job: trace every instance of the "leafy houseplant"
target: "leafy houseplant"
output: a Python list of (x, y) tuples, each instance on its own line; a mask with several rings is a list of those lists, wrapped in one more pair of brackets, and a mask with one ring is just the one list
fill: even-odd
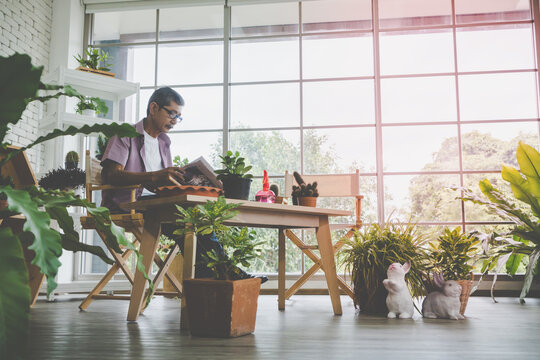
[(359, 306), (361, 312), (377, 314), (385, 314), (389, 311), (386, 306), (386, 298), (387, 292), (381, 282), (387, 277), (387, 269), (393, 263), (403, 263), (410, 261), (411, 267), (405, 278), (408, 283), (413, 297), (418, 297), (426, 294), (425, 287), (428, 271), (428, 258), (427, 253), (423, 246), (426, 240), (418, 234), (414, 225), (410, 223), (405, 224), (387, 222), (384, 227), (374, 224), (356, 231), (352, 239), (342, 239), (345, 243), (344, 249), (339, 253), (340, 262), (345, 264), (347, 271), (351, 273), (354, 287), (354, 299), (355, 307)]
[(248, 173), (252, 167), (251, 165), (247, 166), (243, 157), (241, 157), (238, 151), (233, 154), (233, 151), (228, 151), (225, 156), (219, 156), (224, 167), (223, 169), (215, 170), (217, 177), (223, 184), (223, 188), (225, 193), (225, 197), (228, 198), (248, 200), (249, 196), (249, 191), (253, 176), (254, 175)]
[(299, 186), (293, 185), (292, 196), (294, 205), (298, 202), (298, 205), (309, 206), (316, 206), (316, 200), (319, 195), (317, 187), (317, 182), (307, 183), (307, 185), (299, 173), (295, 171), (293, 175)]
[(216, 200), (185, 209), (178, 206), (179, 216), (177, 223), (181, 226), (174, 234), (183, 235), (192, 232), (199, 235), (215, 234), (224, 251), (210, 250), (204, 256), (206, 264), (213, 274), (214, 279), (192, 279), (183, 281), (190, 322), (190, 329), (192, 334), (198, 336), (225, 337), (233, 337), (247, 334), (254, 331), (257, 307), (257, 300), (260, 289), (260, 278), (254, 278), (239, 280), (230, 280), (234, 275), (239, 273), (239, 266), (249, 266), (250, 262), (260, 256), (259, 243), (255, 242), (256, 233), (245, 228), (229, 228), (223, 223), (232, 218), (238, 213), (234, 210), (240, 204), (227, 204), (225, 198), (221, 196)]
[(83, 115), (94, 116), (97, 114), (101, 114), (106, 115), (108, 111), (108, 107), (106, 105), (104, 101), (97, 97), (86, 97), (80, 100), (77, 105), (76, 109), (76, 113)]
[[(479, 186), (486, 198), (482, 198), (468, 189), (456, 188), (463, 192), (462, 199), (486, 206), (492, 211), (515, 223), (516, 227), (506, 234), (493, 234), (489, 236), (484, 236), (488, 245), (488, 249), (482, 269), (483, 275), (494, 268), (497, 273), (505, 266), (508, 274), (512, 276), (516, 274), (518, 267), (523, 260), (528, 258), (525, 275), (520, 297), (522, 304), (530, 288), (534, 276), (538, 274), (538, 266), (540, 258), (540, 153), (529, 145), (520, 142), (517, 148), (516, 155), (520, 170), (510, 166), (502, 165), (502, 178), (510, 184), (515, 199), (509, 200), (486, 179), (480, 181)], [(515, 203), (516, 199), (530, 207), (530, 212), (520, 210)]]
[[(58, 259), (62, 253), (62, 248), (73, 251), (85, 251), (93, 253), (109, 263), (113, 263), (100, 247), (87, 245), (79, 241), (79, 235), (67, 210), (67, 206), (80, 206), (85, 208), (87, 212), (95, 217), (98, 230), (106, 233), (106, 241), (119, 252), (122, 245), (135, 250), (132, 244), (126, 238), (122, 229), (111, 223), (108, 209), (100, 207), (83, 199), (74, 196), (72, 192), (39, 189), (34, 186), (18, 189), (7, 171), (9, 162), (30, 147), (60, 136), (101, 132), (108, 136), (116, 135), (133, 137), (139, 135), (130, 124), (97, 124), (78, 128), (71, 126), (64, 130), (56, 129), (50, 133), (37, 138), (33, 143), (18, 149), (9, 148), (5, 139), (11, 127), (20, 121), (23, 112), (31, 101), (37, 100), (41, 102), (64, 95), (82, 98), (81, 94), (68, 86), (63, 87), (63, 91), (48, 95), (38, 96), (38, 90), (62, 90), (60, 86), (45, 85), (40, 81), (43, 67), (32, 67), (30, 56), (23, 54), (15, 54), (8, 57), (0, 57), (0, 150), (0, 197), (7, 199), (7, 207), (0, 209), (0, 249), (0, 315), (0, 359), (14, 359), (24, 357), (28, 332), (30, 297), (30, 291), (21, 242), (25, 243), (36, 254), (32, 261), (47, 278), (47, 293), (50, 294), (56, 287), (55, 277), (61, 264)], [(15, 215), (23, 215), (25, 220), (21, 232), (14, 232), (11, 227), (4, 225)], [(61, 230), (51, 227), (51, 220), (55, 220)], [(146, 274), (138, 255), (138, 268)]]
[(110, 73), (110, 68), (108, 67), (112, 64), (107, 64), (109, 57), (108, 53), (97, 48), (88, 48), (85, 52), (86, 56), (86, 60), (83, 55), (79, 55), (75, 58), (82, 68), (82, 69), (78, 68), (78, 70), (90, 69), (94, 70), (98, 73), (114, 77), (114, 74)]
[(470, 295), (472, 287), (472, 272), (475, 260), (479, 258), (480, 250), (478, 246), (480, 242), (474, 235), (463, 233), (458, 225), (453, 231), (446, 227), (438, 238), (438, 242), (430, 242), (429, 256), (431, 261), (430, 267), (430, 271), (442, 274), (445, 280), (456, 280), (462, 286), (462, 293), (460, 297), (461, 305), (460, 313), (464, 315), (468, 299)]

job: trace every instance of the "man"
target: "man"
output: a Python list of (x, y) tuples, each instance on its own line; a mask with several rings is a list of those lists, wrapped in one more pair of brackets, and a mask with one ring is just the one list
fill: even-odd
[[(169, 177), (179, 182), (184, 181), (183, 172), (180, 168), (172, 166), (172, 157), (170, 151), (171, 141), (167, 134), (174, 126), (182, 121), (181, 115), (185, 103), (183, 98), (174, 90), (168, 87), (164, 87), (155, 91), (151, 96), (148, 103), (146, 117), (134, 125), (140, 136), (133, 138), (119, 138), (115, 136), (109, 140), (101, 161), (103, 182), (111, 185), (120, 186), (142, 184), (144, 188), (136, 189), (136, 199), (147, 196), (156, 196), (153, 192), (157, 187), (171, 184)], [(103, 192), (102, 206), (107, 207), (112, 213), (125, 211), (120, 208), (119, 204), (130, 201), (130, 190), (109, 190)], [(221, 252), (222, 250), (214, 234), (206, 236), (198, 236), (198, 243), (197, 264), (202, 261), (202, 252), (214, 249)], [(181, 249), (183, 250), (183, 239), (178, 239), (173, 235), (174, 225), (170, 224), (162, 224), (162, 233), (167, 236), (178, 241)], [(211, 273), (207, 266), (196, 266), (196, 277), (210, 277)], [(253, 276), (241, 271), (237, 278), (247, 278)], [(268, 279), (262, 278), (263, 283)]]

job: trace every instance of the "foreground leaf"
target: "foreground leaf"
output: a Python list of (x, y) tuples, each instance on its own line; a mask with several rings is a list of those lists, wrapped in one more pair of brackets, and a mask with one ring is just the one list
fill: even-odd
[(49, 133), (36, 139), (34, 142), (27, 146), (14, 151), (10, 152), (7, 157), (0, 161), (0, 166), (8, 162), (8, 161), (19, 153), (29, 148), (46, 141), (61, 136), (83, 134), (102, 133), (108, 137), (116, 135), (120, 137), (135, 137), (140, 135), (132, 125), (125, 123), (119, 124), (113, 123), (111, 124), (103, 124), (85, 125), (79, 128), (74, 126), (70, 126), (65, 130), (56, 129)]
[(529, 263), (527, 266), (523, 285), (522, 290), (520, 296), (520, 302), (524, 304), (524, 299), (527, 294), (528, 293), (537, 268), (540, 257), (540, 247), (536, 247), (532, 252), (529, 257)]
[(0, 193), (7, 194), (8, 204), (8, 209), (24, 215), (26, 219), (23, 226), (23, 230), (30, 232), (34, 235), (35, 239), (29, 248), (35, 252), (35, 256), (31, 263), (40, 268), (42, 273), (47, 276), (47, 293), (52, 292), (56, 287), (55, 277), (61, 264), (58, 259), (62, 253), (61, 240), (61, 235), (50, 227), (50, 217), (46, 212), (38, 210), (38, 204), (31, 199), (27, 190), (17, 190), (13, 189), (9, 186), (0, 186)]
[(0, 254), (0, 359), (19, 359), (26, 348), (29, 319), (30, 297), (30, 289), (28, 283), (28, 276), (21, 245), (18, 238), (12, 232), (10, 228), (0, 228), (0, 245), (1, 249)]

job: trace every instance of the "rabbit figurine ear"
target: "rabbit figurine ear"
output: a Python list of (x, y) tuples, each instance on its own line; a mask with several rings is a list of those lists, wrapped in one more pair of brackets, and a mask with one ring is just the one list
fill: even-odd
[(445, 283), (443, 275), (440, 273), (436, 273), (433, 275), (434, 281), (437, 287), (442, 289), (444, 287), (444, 283)]
[(403, 264), (402, 268), (405, 273), (408, 273), (410, 269), (411, 266), (410, 261), (408, 261), (404, 264)]

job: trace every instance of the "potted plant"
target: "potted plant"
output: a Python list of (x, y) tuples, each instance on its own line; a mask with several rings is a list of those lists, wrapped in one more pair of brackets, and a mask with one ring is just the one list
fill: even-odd
[[(19, 122), (24, 111), (29, 103), (36, 100), (42, 102), (65, 95), (79, 98), (83, 96), (68, 86), (45, 85), (40, 81), (44, 67), (34, 67), (30, 57), (25, 54), (14, 54), (8, 57), (0, 56), (0, 76), (3, 88), (10, 89), (0, 100), (0, 108), (9, 110), (4, 111), (0, 117), (0, 198), (7, 201), (7, 206), (0, 210), (0, 218), (4, 223), (9, 217), (20, 215), (25, 219), (24, 232), (17, 233), (8, 226), (0, 227), (0, 286), (2, 297), (0, 304), (0, 313), (9, 315), (0, 318), (0, 358), (12, 359), (23, 358), (27, 345), (30, 301), (30, 290), (21, 241), (25, 242), (34, 253), (34, 257), (31, 263), (39, 267), (41, 272), (47, 277), (47, 293), (50, 294), (56, 287), (55, 277), (61, 264), (59, 260), (63, 250), (91, 252), (111, 264), (113, 263), (99, 246), (93, 246), (80, 242), (73, 220), (65, 207), (72, 206), (82, 206), (95, 217), (101, 231), (106, 233), (111, 246), (121, 252), (120, 245), (136, 251), (138, 267), (144, 271), (140, 256), (131, 242), (127, 240), (122, 229), (111, 223), (108, 209), (99, 207), (68, 192), (39, 189), (34, 185), (21, 188), (15, 187), (14, 181), (9, 175), (11, 160), (29, 148), (60, 136), (101, 132), (108, 136), (116, 135), (134, 137), (139, 135), (130, 124), (102, 124), (86, 125), (80, 128), (72, 126), (62, 130), (58, 129), (39, 137), (29, 145), (19, 148), (8, 148), (7, 138), (12, 127)], [(39, 89), (59, 92), (52, 94), (38, 94)], [(51, 219), (56, 220), (61, 231), (51, 227)]]
[(270, 186), (270, 190), (274, 192), (275, 196), (275, 203), (284, 204), (286, 204), (286, 198), (283, 198), (285, 197), (279, 195), (280, 191), (279, 186), (278, 184), (273, 184), (271, 185)]
[(79, 156), (77, 152), (75, 151), (70, 151), (66, 154), (65, 161), (65, 168), (68, 169), (73, 169), (78, 167), (79, 160)]
[(317, 182), (309, 183), (307, 185), (299, 173), (295, 171), (293, 175), (299, 186), (293, 185), (292, 196), (293, 200), (293, 204), (297, 204), (303, 206), (308, 206), (315, 207), (317, 202), (317, 198), (319, 195), (317, 188)]
[(252, 165), (246, 166), (244, 158), (240, 156), (238, 151), (234, 153), (228, 150), (225, 156), (219, 156), (224, 167), (223, 169), (215, 170), (217, 177), (223, 184), (223, 188), (226, 198), (248, 200), (253, 175), (248, 173), (252, 169)]
[[(519, 302), (524, 303), (524, 299), (528, 292), (534, 277), (538, 272), (538, 266), (540, 259), (540, 191), (540, 153), (529, 145), (519, 142), (516, 152), (516, 156), (520, 169), (509, 166), (503, 165), (501, 174), (503, 179), (510, 184), (515, 199), (508, 199), (501, 191), (496, 189), (487, 179), (480, 181), (479, 186), (486, 198), (480, 196), (465, 188), (454, 188), (463, 192), (461, 199), (488, 207), (491, 211), (515, 223), (515, 228), (505, 234), (478, 234), (486, 242), (481, 246), (487, 250), (482, 268), (482, 277), (492, 269), (498, 273), (504, 265), (509, 275), (515, 275), (519, 266), (524, 260), (528, 260), (526, 267), (524, 279)], [(531, 208), (526, 211), (519, 209), (524, 205)], [(492, 290), (495, 284), (496, 276), (494, 276)], [(521, 203), (515, 203), (517, 199)]]
[(453, 231), (446, 226), (436, 242), (429, 242), (429, 248), (430, 264), (429, 269), (433, 272), (442, 274), (445, 280), (456, 280), (462, 288), (462, 292), (460, 296), (461, 307), (460, 308), (460, 314), (464, 315), (473, 284), (473, 276), (472, 272), (475, 260), (477, 260), (480, 252), (478, 247), (479, 242), (474, 235), (463, 233), (458, 225)]
[(76, 70), (89, 72), (94, 73), (99, 75), (103, 75), (113, 77), (116, 75), (110, 72), (110, 68), (108, 67), (112, 64), (107, 64), (108, 58), (108, 53), (104, 51), (97, 48), (89, 48), (85, 51), (86, 57), (79, 55), (75, 58), (80, 65)]
[(257, 303), (261, 282), (261, 278), (252, 278), (240, 280), (231, 280), (240, 270), (238, 266), (248, 267), (251, 261), (260, 256), (260, 250), (255, 240), (256, 233), (245, 228), (230, 228), (222, 224), (238, 214), (234, 210), (239, 204), (227, 204), (224, 197), (220, 196), (217, 200), (186, 209), (177, 206), (180, 218), (176, 222), (182, 227), (174, 233), (184, 235), (188, 232), (193, 232), (199, 235), (214, 234), (224, 249), (221, 253), (215, 250), (208, 251), (204, 256), (206, 264), (213, 274), (213, 279), (190, 279), (184, 281), (183, 287), (186, 300), (191, 333), (196, 336), (213, 337), (236, 337), (254, 332), (257, 309)]
[(426, 240), (418, 234), (414, 225), (410, 223), (405, 224), (388, 222), (383, 226), (373, 224), (362, 228), (354, 233), (353, 238), (341, 240), (346, 244), (339, 254), (340, 262), (344, 264), (347, 271), (351, 273), (354, 290), (354, 301), (355, 307), (359, 307), (361, 312), (385, 315), (389, 312), (386, 305), (386, 298), (387, 292), (382, 283), (387, 276), (387, 268), (394, 263), (404, 263), (409, 261), (411, 265), (410, 269), (405, 278), (414, 297), (426, 295), (425, 284), (428, 272), (428, 256), (423, 246)]
[(106, 115), (108, 111), (108, 107), (106, 105), (104, 101), (97, 97), (86, 97), (79, 100), (76, 109), (76, 113), (82, 115), (94, 117), (99, 114)]

